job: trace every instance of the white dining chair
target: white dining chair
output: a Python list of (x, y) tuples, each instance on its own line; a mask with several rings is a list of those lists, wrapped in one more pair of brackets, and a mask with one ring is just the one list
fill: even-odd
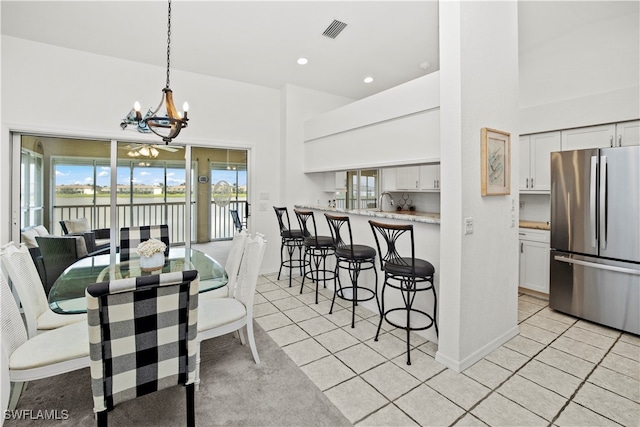
[(244, 254), (241, 260), (237, 277), (233, 286), (235, 290), (234, 297), (201, 299), (198, 314), (198, 333), (197, 378), (199, 383), (199, 375), (200, 353), (199, 348), (202, 341), (237, 331), (240, 333), (241, 340), (244, 344), (243, 329), (246, 333), (251, 351), (256, 364), (260, 363), (255, 343), (253, 324), (253, 307), (256, 284), (265, 250), (266, 242), (263, 235), (258, 234), (247, 238)]
[(246, 230), (243, 230), (234, 234), (228, 256), (224, 266), (228, 278), (227, 285), (220, 288), (205, 292), (200, 295), (200, 300), (212, 298), (219, 298), (233, 296), (234, 294), (234, 289), (240, 264), (245, 248), (247, 240), (249, 236)]
[(8, 367), (8, 376), (13, 385), (8, 406), (9, 411), (15, 409), (25, 382), (46, 378), (90, 366), (89, 350), (88, 329), (86, 322), (79, 322), (41, 333), (36, 336), (29, 338), (16, 303), (5, 276), (0, 271), (0, 306), (2, 353), (3, 361)]
[(45, 330), (51, 330), (78, 322), (86, 322), (86, 314), (59, 314), (52, 311), (49, 306), (45, 291), (36, 268), (26, 245), (22, 244), (18, 248), (12, 241), (10, 243), (0, 248), (0, 259), (10, 279), (17, 291), (24, 313), (28, 334), (30, 338)]

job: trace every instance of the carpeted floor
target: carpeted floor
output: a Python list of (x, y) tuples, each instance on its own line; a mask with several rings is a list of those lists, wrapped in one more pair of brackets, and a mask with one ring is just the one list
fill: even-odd
[[(257, 347), (262, 364), (255, 365), (248, 346), (242, 346), (232, 334), (203, 342), (201, 349), (201, 388), (196, 393), (196, 425), (201, 426), (227, 425), (232, 426), (330, 426), (351, 425), (348, 421), (314, 384), (257, 324), (255, 328)], [(16, 409), (30, 411), (22, 414), (28, 416), (26, 420), (6, 419), (3, 426), (94, 426), (89, 368), (48, 379), (31, 382), (21, 398)], [(109, 424), (117, 427), (140, 426), (180, 426), (186, 424), (185, 391), (182, 387), (174, 387), (120, 404), (109, 413)], [(60, 418), (44, 421), (37, 417), (46, 415)]]

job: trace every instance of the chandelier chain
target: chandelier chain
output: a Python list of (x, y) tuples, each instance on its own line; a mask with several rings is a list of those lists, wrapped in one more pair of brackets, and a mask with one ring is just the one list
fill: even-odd
[(167, 75), (166, 88), (168, 89), (170, 86), (170, 54), (171, 32), (171, 0), (168, 0), (168, 19), (167, 42)]

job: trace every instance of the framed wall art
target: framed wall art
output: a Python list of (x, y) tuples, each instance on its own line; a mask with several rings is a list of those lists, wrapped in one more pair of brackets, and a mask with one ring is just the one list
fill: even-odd
[(481, 190), (483, 196), (506, 195), (510, 194), (510, 177), (511, 173), (510, 168), (511, 164), (510, 151), (510, 133), (488, 128), (481, 128)]

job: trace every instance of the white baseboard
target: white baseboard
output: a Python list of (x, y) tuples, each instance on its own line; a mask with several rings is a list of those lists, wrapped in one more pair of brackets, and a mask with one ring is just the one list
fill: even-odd
[(519, 328), (517, 325), (504, 333), (466, 357), (462, 360), (456, 360), (444, 354), (439, 350), (436, 353), (435, 360), (453, 370), (457, 372), (461, 372), (470, 367), (487, 355), (507, 342), (512, 338), (519, 334)]

